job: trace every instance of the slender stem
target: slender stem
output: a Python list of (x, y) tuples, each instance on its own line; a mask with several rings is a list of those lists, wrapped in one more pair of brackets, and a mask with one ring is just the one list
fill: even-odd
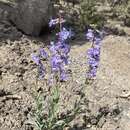
[(91, 47), (94, 48), (94, 41), (95, 35), (93, 38)]

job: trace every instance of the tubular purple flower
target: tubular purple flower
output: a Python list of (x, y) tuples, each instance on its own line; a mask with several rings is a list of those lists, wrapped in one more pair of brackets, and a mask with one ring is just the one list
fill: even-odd
[(86, 33), (86, 37), (89, 41), (93, 41), (94, 37), (94, 31), (92, 29), (88, 29), (88, 32)]
[(56, 21), (57, 23), (57, 19), (50, 19), (49, 23), (49, 27), (51, 27), (56, 24), (57, 24)]
[(45, 59), (49, 58), (48, 57), (48, 55), (43, 48), (40, 48), (39, 53), (40, 51), (40, 56)]
[(72, 31), (70, 29), (69, 32), (66, 28), (62, 28), (62, 30), (58, 33), (59, 37), (59, 40), (63, 42), (64, 41), (68, 39), (69, 37), (70, 39), (72, 35)]
[(40, 79), (44, 78), (45, 74), (45, 68), (40, 60), (40, 57), (36, 55), (32, 54), (32, 59), (38, 66), (38, 74)]
[(63, 44), (63, 48), (65, 48), (63, 50), (66, 55), (70, 52), (70, 45), (66, 44)]
[(60, 76), (60, 81), (66, 81), (67, 80), (67, 76), (65, 72), (66, 71), (61, 71)]
[(100, 62), (93, 58), (89, 59), (88, 60), (88, 64), (92, 67), (98, 67), (99, 63)]
[(38, 74), (40, 79), (44, 78), (45, 74), (45, 68), (41, 62), (40, 63), (38, 67)]
[(40, 60), (39, 56), (38, 56), (34, 54), (31, 55), (33, 56), (31, 56), (33, 61), (38, 65), (40, 64)]
[(51, 61), (49, 62), (51, 62), (51, 66), (52, 72), (56, 72), (59, 71), (62, 61), (61, 57), (57, 54), (58, 55), (54, 55), (51, 57)]
[(100, 54), (100, 49), (98, 48), (93, 48), (93, 56), (99, 56)]
[(90, 48), (87, 53), (88, 55), (88, 60), (89, 68), (89, 72), (86, 74), (88, 74), (87, 78), (90, 77), (88, 78), (92, 78), (96, 76), (96, 69), (97, 69), (99, 65), (99, 61), (100, 49), (94, 48)]
[(88, 49), (87, 53), (88, 57), (96, 58), (97, 57), (100, 55), (100, 48), (92, 48)]
[(68, 44), (64, 43), (57, 45), (57, 49), (60, 49), (60, 52), (63, 54), (67, 55), (70, 51), (70, 46)]

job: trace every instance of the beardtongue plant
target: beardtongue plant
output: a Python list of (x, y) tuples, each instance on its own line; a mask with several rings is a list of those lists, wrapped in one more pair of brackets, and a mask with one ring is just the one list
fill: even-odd
[[(50, 101), (49, 111), (45, 118), (45, 120), (43, 116), (43, 103), (38, 97), (36, 100), (37, 104), (37, 108), (36, 115), (33, 116), (37, 119), (35, 119), (35, 122), (39, 130), (58, 130), (58, 128), (62, 130), (71, 120), (69, 120), (69, 116), (67, 119), (63, 120), (59, 120), (57, 114), (57, 106), (59, 101), (59, 97), (58, 82), (61, 81), (65, 81), (67, 80), (67, 76), (65, 66), (68, 65), (69, 61), (68, 61), (70, 49), (70, 47), (68, 43), (70, 38), (73, 36), (71, 29), (67, 29), (64, 27), (62, 27), (62, 23), (63, 23), (66, 21), (60, 17), (61, 18), (51, 19), (49, 23), (49, 27), (55, 26), (56, 24), (60, 24), (60, 32), (59, 32), (55, 35), (59, 37), (58, 38), (55, 42), (51, 41), (50, 44), (49, 49), (50, 53), (48, 54), (47, 55), (46, 51), (42, 48), (39, 49), (39, 54), (37, 55), (32, 54), (32, 59), (36, 64), (38, 67), (38, 75), (40, 79), (44, 78), (48, 69), (44, 67), (43, 60), (45, 60), (49, 61), (49, 64), (51, 68), (51, 72), (49, 81), (53, 86), (54, 84), (54, 88), (56, 87), (54, 94), (52, 94), (52, 101)], [(92, 29), (88, 29), (87, 34), (86, 32), (86, 37), (92, 44), (91, 48), (87, 50), (87, 59), (89, 67), (89, 71), (87, 73), (86, 77), (86, 81), (93, 79), (96, 77), (97, 70), (99, 66), (100, 56), (100, 52), (102, 37), (100, 34)], [(73, 121), (73, 119), (78, 112), (79, 110), (79, 106), (74, 108), (74, 114), (71, 118)], [(54, 81), (56, 81), (56, 85), (55, 83)]]
[(87, 50), (87, 62), (89, 66), (89, 69), (86, 76), (86, 82), (89, 80), (94, 79), (96, 76), (97, 70), (99, 66), (100, 58), (100, 51), (102, 39), (103, 37), (100, 32), (95, 31), (91, 29), (88, 29), (87, 33), (86, 34), (87, 41), (88, 39), (92, 44), (91, 48)]

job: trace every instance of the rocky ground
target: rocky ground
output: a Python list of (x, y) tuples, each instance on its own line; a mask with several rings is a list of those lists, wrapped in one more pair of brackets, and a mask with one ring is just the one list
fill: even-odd
[[(106, 36), (102, 43), (101, 56), (100, 67), (98, 70), (97, 77), (91, 85), (85, 85), (85, 75), (87, 67), (86, 62), (86, 50), (90, 47), (90, 43), (83, 41), (72, 41), (71, 46), (70, 59), (70, 63), (68, 67), (70, 78), (66, 83), (62, 83), (60, 87), (60, 104), (59, 111), (64, 113), (68, 110), (73, 109), (75, 101), (80, 99), (81, 95), (84, 94), (82, 109), (85, 111), (76, 117), (76, 119), (72, 122), (70, 130), (129, 130), (130, 126), (130, 102), (129, 104), (130, 96), (130, 36), (120, 36), (110, 35)], [(31, 113), (34, 108), (35, 104), (32, 94), (35, 91), (40, 89), (43, 91), (44, 95), (48, 95), (48, 86), (45, 86), (45, 81), (39, 81), (36, 86), (36, 81), (37, 67), (31, 59), (31, 54), (36, 52), (40, 47), (44, 47), (46, 49), (44, 41), (42, 42), (28, 38), (25, 36), (20, 39), (20, 40), (12, 42), (8, 40), (0, 43), (0, 130), (33, 130), (33, 128), (28, 122)]]

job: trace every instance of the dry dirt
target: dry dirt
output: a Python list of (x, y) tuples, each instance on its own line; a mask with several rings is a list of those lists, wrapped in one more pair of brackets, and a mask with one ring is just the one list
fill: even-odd
[[(61, 84), (60, 89), (61, 96), (60, 97), (60, 112), (65, 112), (72, 109), (76, 100), (80, 100), (81, 92), (85, 94), (83, 101), (83, 106), (84, 112), (78, 116), (72, 124), (70, 130), (129, 130), (130, 128), (130, 68), (130, 37), (108, 36), (103, 40), (102, 46), (100, 66), (98, 70), (97, 77), (94, 82), (90, 85), (85, 85), (85, 75), (87, 67), (86, 62), (86, 50), (90, 47), (89, 43), (82, 41), (73, 41), (73, 42), (70, 54), (70, 64), (68, 67), (71, 71), (69, 81)], [(40, 43), (35, 40), (31, 40), (25, 37), (18, 41), (12, 42), (8, 41), (0, 43), (0, 130), (33, 130), (33, 127), (27, 123), (30, 113), (34, 109), (35, 103), (32, 94), (35, 90), (41, 89), (45, 95), (48, 95), (48, 86), (44, 85), (44, 81), (39, 81), (36, 87), (36, 82), (37, 66), (32, 62), (31, 58), (31, 54), (37, 51), (40, 47), (44, 47), (44, 43)], [(72, 125), (75, 124), (75, 127)]]

